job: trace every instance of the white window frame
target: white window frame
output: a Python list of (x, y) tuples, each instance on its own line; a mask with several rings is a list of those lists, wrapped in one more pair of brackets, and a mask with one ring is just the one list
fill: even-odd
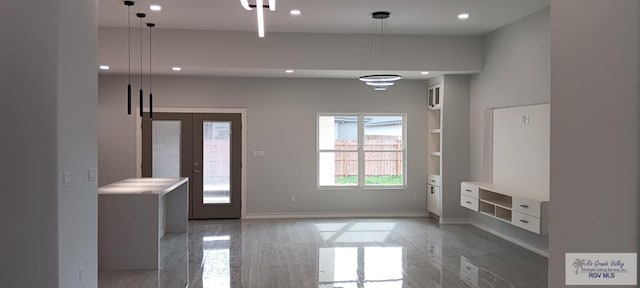
[[(316, 117), (316, 186), (318, 190), (339, 190), (343, 189), (347, 190), (360, 189), (407, 189), (407, 183), (407, 114), (405, 113), (318, 113)], [(337, 152), (358, 152), (358, 185), (320, 185), (320, 152), (335, 152), (338, 150), (321, 149), (319, 144), (320, 136), (320, 118), (326, 116), (357, 116), (358, 144), (358, 150), (341, 150)], [(402, 150), (364, 150), (364, 118), (372, 116), (402, 116)], [(365, 165), (364, 156), (365, 152), (398, 152), (402, 151), (403, 163), (402, 172), (403, 183), (400, 185), (365, 185)]]

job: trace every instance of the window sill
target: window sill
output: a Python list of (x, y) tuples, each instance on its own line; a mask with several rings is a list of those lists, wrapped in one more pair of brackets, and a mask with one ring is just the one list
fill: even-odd
[(317, 185), (316, 190), (406, 190), (408, 186), (404, 185), (401, 185), (403, 186), (318, 186)]

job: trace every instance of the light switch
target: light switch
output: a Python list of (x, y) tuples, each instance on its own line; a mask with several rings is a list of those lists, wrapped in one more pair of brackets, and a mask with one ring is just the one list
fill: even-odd
[(264, 158), (265, 154), (264, 155), (264, 151), (255, 151), (254, 149), (253, 154), (253, 156), (256, 158)]
[(66, 187), (70, 187), (71, 185), (70, 172), (64, 172), (63, 175), (63, 186)]
[(96, 182), (97, 174), (97, 173), (96, 169), (89, 169), (88, 172), (88, 181), (91, 183)]

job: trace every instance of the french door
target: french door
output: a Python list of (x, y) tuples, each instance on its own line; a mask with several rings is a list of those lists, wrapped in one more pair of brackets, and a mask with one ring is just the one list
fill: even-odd
[(241, 113), (162, 113), (154, 112), (152, 120), (147, 117), (143, 117), (142, 130), (142, 177), (189, 177), (190, 181), (189, 198), (189, 215), (191, 219), (241, 218), (241, 194), (242, 152)]

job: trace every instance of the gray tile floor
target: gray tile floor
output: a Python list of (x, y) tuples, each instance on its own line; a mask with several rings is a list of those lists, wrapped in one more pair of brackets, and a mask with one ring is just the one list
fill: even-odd
[(547, 287), (547, 259), (468, 225), (438, 225), (434, 220), (423, 218), (278, 220), (233, 220), (191, 221), (189, 234), (167, 234), (162, 241), (162, 270), (99, 272), (99, 287), (217, 287), (261, 287), (272, 288), (293, 287), (338, 288), (463, 287)]

